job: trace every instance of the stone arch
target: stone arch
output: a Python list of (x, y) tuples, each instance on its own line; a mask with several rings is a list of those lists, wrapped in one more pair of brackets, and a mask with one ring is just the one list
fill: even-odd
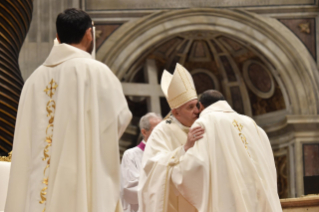
[(249, 43), (254, 46), (274, 64), (275, 68), (273, 75), (281, 79), (287, 92), (286, 101), (291, 103), (287, 107), (289, 114), (315, 115), (319, 112), (318, 96), (319, 75), (315, 62), (306, 48), (297, 37), (280, 23), (277, 20), (241, 10), (213, 9), (184, 9), (186, 10), (165, 11), (161, 11), (134, 21), (126, 23), (114, 33), (110, 37), (100, 48), (97, 54), (97, 59), (107, 64), (121, 80), (130, 67), (144, 51), (162, 40), (179, 33), (203, 30), (217, 32), (234, 36)]

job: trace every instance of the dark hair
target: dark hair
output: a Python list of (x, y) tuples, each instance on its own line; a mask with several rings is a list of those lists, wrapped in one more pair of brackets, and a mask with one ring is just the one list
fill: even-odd
[(224, 96), (219, 92), (215, 90), (208, 90), (204, 92), (201, 96), (199, 100), (199, 101), (205, 108), (221, 100), (225, 100)]
[(88, 28), (92, 27), (92, 21), (89, 15), (80, 9), (70, 8), (71, 9), (67, 9), (62, 13), (61, 13), (57, 16), (56, 25), (57, 33), (59, 37), (60, 41), (60, 43), (75, 44), (76, 44), (80, 43), (85, 33)]

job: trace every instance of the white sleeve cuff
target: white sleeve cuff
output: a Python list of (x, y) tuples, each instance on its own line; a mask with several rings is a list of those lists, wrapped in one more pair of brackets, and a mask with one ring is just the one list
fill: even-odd
[(183, 156), (186, 152), (184, 146), (185, 145), (183, 145), (180, 151), (180, 156)]

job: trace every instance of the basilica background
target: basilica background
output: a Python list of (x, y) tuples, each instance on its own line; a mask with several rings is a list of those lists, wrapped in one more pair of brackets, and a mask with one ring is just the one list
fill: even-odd
[[(217, 89), (225, 95), (228, 101), (237, 112), (252, 117), (267, 133), (271, 141), (277, 169), (279, 194), (281, 198), (295, 197), (311, 193), (319, 193), (319, 80), (318, 61), (319, 9), (318, 2), (313, 0), (264, 0), (260, 1), (246, 0), (221, 1), (189, 0), (185, 1), (177, 0), (117, 0), (52, 0), (48, 1), (33, 1), (33, 15), (31, 25), (19, 57), (20, 70), (24, 81), (43, 62), (50, 52), (55, 36), (55, 20), (58, 13), (69, 7), (81, 8), (90, 14), (96, 26), (97, 60), (107, 64), (121, 81), (131, 110), (134, 116), (131, 124), (120, 141), (121, 152), (139, 142), (139, 130), (137, 126), (140, 117), (150, 110), (166, 116), (170, 109), (160, 88), (160, 78), (164, 68), (172, 73), (177, 62), (186, 67), (193, 76), (198, 94), (208, 89)], [(13, 128), (9, 126), (1, 119), (1, 130), (0, 144), (10, 150), (7, 140), (12, 143)], [(20, 96), (11, 96), (16, 103)], [(2, 95), (3, 101), (11, 101)]]

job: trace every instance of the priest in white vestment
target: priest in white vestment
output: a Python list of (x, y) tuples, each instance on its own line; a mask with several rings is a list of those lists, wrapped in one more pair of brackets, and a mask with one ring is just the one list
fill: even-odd
[(137, 191), (140, 173), (142, 162), (143, 153), (149, 137), (151, 134), (155, 126), (162, 121), (162, 117), (156, 113), (150, 112), (140, 118), (139, 125), (143, 139), (138, 146), (129, 149), (125, 151), (122, 159), (121, 168), (121, 198), (124, 212), (138, 212), (138, 196)]
[(57, 22), (57, 37), (60, 44), (54, 45), (47, 59), (28, 79), (24, 85), (20, 99), (16, 124), (13, 146), (12, 163), (8, 193), (5, 209), (6, 212), (121, 212), (122, 208), (119, 194), (120, 184), (119, 140), (129, 123), (132, 116), (123, 93), (121, 85), (118, 79), (106, 65), (91, 58), (92, 44), (92, 20), (83, 10), (69, 9), (58, 15)]
[(144, 154), (142, 162), (142, 167), (139, 184), (138, 200), (139, 202), (139, 212), (195, 212), (196, 208), (191, 205), (174, 187), (170, 179), (172, 168), (179, 163), (179, 159), (189, 148), (193, 146), (195, 141), (200, 138), (203, 133), (203, 129), (199, 127), (195, 128), (190, 131), (189, 128), (198, 117), (199, 111), (197, 107), (197, 96), (193, 80), (188, 71), (181, 65), (177, 64), (173, 75), (166, 71), (162, 74), (161, 85), (162, 89), (170, 106), (173, 115), (168, 119), (163, 121), (155, 127), (148, 141)]
[(205, 132), (202, 139), (197, 141), (194, 146), (187, 151), (180, 159), (179, 164), (173, 167), (171, 179), (180, 194), (200, 212), (280, 212), (282, 211), (277, 191), (277, 179), (274, 158), (269, 140), (266, 134), (250, 117), (236, 113), (224, 99), (221, 93), (213, 90), (210, 90), (203, 93), (199, 100), (201, 108), (205, 108), (201, 113), (199, 119), (194, 123), (192, 127), (200, 126), (204, 128)]

